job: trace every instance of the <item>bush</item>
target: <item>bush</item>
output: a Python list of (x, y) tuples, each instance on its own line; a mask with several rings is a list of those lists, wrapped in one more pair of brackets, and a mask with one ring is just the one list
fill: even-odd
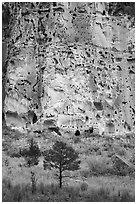
[(16, 149), (12, 152), (10, 152), (10, 157), (15, 158), (20, 158), (21, 156), (20, 152)]
[(112, 169), (111, 160), (107, 158), (105, 158), (101, 156), (95, 156), (97, 157), (93, 157), (92, 160), (89, 160), (88, 163), (90, 174), (91, 175), (97, 175), (95, 176), (110, 174), (112, 173)]
[(102, 163), (96, 160), (88, 162), (89, 167), (90, 171), (91, 174), (94, 175), (99, 176), (97, 175), (102, 175), (106, 173), (106, 166)]
[(88, 188), (88, 184), (85, 182), (83, 182), (80, 187), (81, 191), (86, 191)]
[(129, 175), (134, 173), (134, 168), (133, 167), (129, 167), (123, 162), (119, 159), (114, 157), (115, 158), (112, 158), (114, 173), (114, 174), (118, 175), (123, 176)]
[(89, 174), (90, 176), (90, 171), (88, 170), (81, 170), (80, 173), (82, 177), (88, 178)]
[(60, 189), (58, 185), (53, 183), (48, 185), (44, 185), (42, 182), (38, 184), (37, 187), (37, 191), (42, 194), (46, 195), (51, 194), (49, 195), (54, 195), (58, 193)]
[(129, 192), (125, 190), (121, 193), (116, 194), (111, 195), (111, 193), (109, 189), (102, 186), (103, 187), (98, 188), (100, 189), (95, 190), (93, 189), (89, 192), (90, 194), (81, 195), (86, 199), (83, 199), (84, 201), (89, 202), (134, 202), (135, 200), (134, 196), (132, 196)]
[(116, 152), (112, 150), (108, 150), (107, 155), (110, 159), (115, 153)]
[(96, 152), (96, 155), (102, 155), (102, 153), (100, 149)]
[(74, 140), (73, 138), (75, 144), (78, 143), (82, 142), (81, 141), (81, 138), (78, 136), (74, 136)]
[(43, 183), (41, 182), (38, 186), (39, 191), (41, 194), (45, 194), (45, 187)]
[(50, 191), (51, 195), (58, 194), (58, 193), (60, 189), (58, 185), (53, 183), (51, 185), (51, 190)]
[(133, 152), (131, 158), (130, 157), (130, 161), (134, 166), (135, 164), (135, 152)]
[(79, 193), (80, 189), (81, 188), (75, 187), (70, 186), (66, 188), (65, 191), (68, 192), (70, 197), (74, 200), (78, 197), (79, 197)]
[(97, 196), (100, 198), (103, 198), (104, 200), (108, 198), (109, 198), (110, 191), (109, 190), (109, 189), (102, 187), (100, 188), (99, 188), (97, 192)]
[(25, 159), (28, 166), (29, 167), (36, 165), (38, 165), (39, 161), (39, 157), (41, 156), (41, 153), (38, 145), (36, 141), (32, 138), (29, 142), (29, 149), (24, 149), (20, 152), (21, 156), (23, 156)]
[(28, 199), (30, 194), (31, 194), (30, 188), (28, 188), (28, 185), (16, 185), (14, 186), (12, 185), (10, 180), (8, 179), (3, 179), (2, 184), (2, 201), (5, 202), (19, 202), (24, 200), (24, 198)]
[(121, 147), (115, 147), (115, 153), (116, 153), (121, 156), (126, 156), (127, 153), (126, 152), (125, 148)]
[(93, 149), (96, 153), (100, 148), (101, 147), (99, 147), (95, 145), (94, 144)]
[(12, 194), (13, 198), (12, 196), (13, 201), (21, 202), (20, 201), (22, 200), (23, 194), (22, 190), (20, 185), (15, 185), (17, 186), (13, 187), (12, 192)]
[(136, 199), (134, 197), (130, 195), (129, 191), (125, 189), (121, 194), (120, 197), (120, 202), (134, 202), (132, 201)]
[(9, 190), (12, 189), (12, 184), (10, 180), (8, 179), (3, 179), (2, 182), (2, 188), (5, 188)]

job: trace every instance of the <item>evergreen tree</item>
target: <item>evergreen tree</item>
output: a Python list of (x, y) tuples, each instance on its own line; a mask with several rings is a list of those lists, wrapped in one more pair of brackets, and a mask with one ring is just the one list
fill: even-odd
[(59, 185), (61, 189), (62, 187), (62, 182), (63, 176), (64, 178), (63, 172), (67, 170), (70, 171), (74, 171), (79, 169), (80, 159), (79, 161), (78, 157), (79, 159), (78, 154), (71, 146), (67, 146), (67, 144), (63, 142), (59, 141), (56, 141), (52, 149), (45, 151), (44, 159), (43, 163), (44, 169), (48, 168), (50, 169), (54, 168), (57, 169), (57, 176), (59, 180)]
[(35, 142), (33, 138), (30, 140), (29, 147), (29, 149), (23, 149), (25, 150), (21, 151), (21, 155), (25, 158), (26, 162), (29, 167), (36, 165), (38, 165), (39, 161), (39, 158), (41, 154), (40, 151), (38, 144)]
[[(39, 158), (41, 154), (38, 144), (35, 142), (33, 138), (30, 140), (29, 149), (23, 149), (25, 150), (21, 151), (21, 155), (25, 158), (28, 168), (29, 167), (36, 165), (38, 165), (39, 161)], [(32, 192), (33, 194), (36, 190), (36, 181), (37, 181), (36, 177), (35, 172), (31, 171), (31, 184)]]

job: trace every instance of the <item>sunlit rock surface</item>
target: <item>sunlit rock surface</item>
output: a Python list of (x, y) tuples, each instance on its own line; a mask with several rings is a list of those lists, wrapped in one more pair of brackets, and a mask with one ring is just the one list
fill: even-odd
[(24, 130), (29, 129), (34, 130), (38, 129), (42, 130), (49, 127), (57, 126), (61, 129), (68, 128), (75, 131), (77, 129), (84, 130), (92, 127), (101, 134), (104, 132), (112, 134), (134, 131), (135, 122), (135, 102), (134, 98), (135, 88), (135, 58), (134, 54), (135, 34), (134, 22), (133, 17), (129, 19), (127, 14), (115, 16), (109, 14), (109, 3), (62, 2), (24, 3), (8, 3), (9, 12), (11, 13), (10, 24), (10, 35), (3, 42), (3, 69), (6, 69), (5, 73), (3, 93), (3, 107), (5, 120), (7, 125)]

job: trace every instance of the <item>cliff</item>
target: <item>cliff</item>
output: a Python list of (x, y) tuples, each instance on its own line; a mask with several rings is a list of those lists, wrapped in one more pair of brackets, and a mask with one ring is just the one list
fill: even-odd
[(20, 131), (33, 130), (41, 130), (53, 127), (59, 127), (59, 129), (80, 130), (84, 130), (92, 127), (101, 134), (106, 133), (117, 134), (127, 132), (134, 131), (135, 121), (135, 50), (134, 3), (117, 3), (107, 3), (61, 2), (47, 3), (49, 2), (33, 3), (3, 3), (3, 118), (8, 126), (19, 129)]

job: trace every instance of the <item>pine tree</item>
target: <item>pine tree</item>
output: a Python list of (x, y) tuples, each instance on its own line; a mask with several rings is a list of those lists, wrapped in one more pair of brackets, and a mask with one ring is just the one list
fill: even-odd
[[(23, 149), (25, 150), (21, 151), (21, 155), (25, 158), (28, 168), (29, 167), (36, 165), (38, 165), (39, 161), (39, 158), (41, 154), (40, 150), (38, 145), (33, 138), (30, 141), (29, 145), (29, 149)], [(32, 192), (33, 194), (36, 190), (36, 181), (37, 181), (36, 177), (35, 172), (31, 171), (31, 182)]]
[(60, 141), (56, 141), (52, 149), (45, 151), (44, 159), (43, 163), (44, 169), (50, 168), (49, 169), (55, 168), (56, 170), (57, 168), (57, 176), (59, 180), (59, 185), (61, 189), (62, 187), (62, 182), (63, 176), (64, 178), (63, 172), (67, 170), (70, 171), (74, 171), (79, 169), (80, 160), (78, 159), (79, 157), (77, 152), (70, 146), (69, 146), (65, 143)]
[(40, 156), (41, 155), (40, 150), (38, 144), (34, 141), (33, 137), (30, 141), (29, 145), (29, 149), (23, 149), (25, 150), (21, 151), (21, 154), (25, 159), (28, 166), (29, 167), (36, 165), (38, 165), (39, 161), (39, 159), (38, 159)]

